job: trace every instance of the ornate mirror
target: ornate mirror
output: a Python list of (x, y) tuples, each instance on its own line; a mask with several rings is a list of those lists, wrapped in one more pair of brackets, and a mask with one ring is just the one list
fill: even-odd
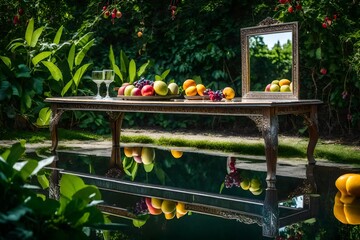
[(270, 18), (266, 18), (258, 26), (254, 27), (246, 28), (241, 29), (242, 72), (242, 100), (245, 101), (249, 100), (253, 101), (260, 100), (272, 101), (289, 100), (299, 100), (299, 85), (298, 34), (298, 26), (297, 22), (285, 23), (281, 23)]

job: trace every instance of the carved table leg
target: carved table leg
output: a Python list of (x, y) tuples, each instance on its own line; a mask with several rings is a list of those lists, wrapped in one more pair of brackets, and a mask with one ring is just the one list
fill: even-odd
[(120, 140), (121, 128), (124, 115), (124, 113), (122, 112), (106, 112), (109, 116), (112, 135), (112, 147), (111, 160), (111, 164), (109, 165), (116, 165), (122, 167), (121, 161), (120, 148)]
[(315, 164), (316, 162), (315, 158), (314, 157), (314, 151), (319, 137), (318, 132), (317, 110), (317, 106), (311, 106), (311, 110), (308, 115), (304, 114), (303, 116), (305, 120), (306, 125), (308, 126), (309, 136), (309, 141), (307, 151), (307, 155), (308, 163), (311, 164)]
[(58, 144), (58, 130), (57, 126), (62, 114), (65, 111), (61, 110), (58, 110), (56, 106), (52, 106), (52, 113), (50, 121), (50, 129), (52, 144), (51, 149), (52, 153), (56, 153), (56, 151)]

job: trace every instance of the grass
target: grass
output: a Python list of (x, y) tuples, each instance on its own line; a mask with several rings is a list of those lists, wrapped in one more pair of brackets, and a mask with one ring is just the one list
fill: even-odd
[[(185, 147), (190, 147), (202, 149), (216, 150), (247, 155), (255, 155), (260, 156), (264, 155), (264, 144), (262, 140), (245, 141), (239, 142), (219, 141), (197, 140), (191, 140), (179, 138), (165, 137), (161, 137), (156, 139), (145, 135), (121, 135), (120, 141), (124, 143), (129, 143), (133, 142), (138, 143), (151, 144), (164, 146)], [(324, 159), (332, 162), (352, 164), (360, 164), (360, 151), (358, 147), (331, 143), (325, 143), (320, 140), (317, 145), (314, 154), (316, 159)], [(308, 139), (296, 138), (287, 139), (283, 140), (280, 136), (279, 141), (278, 154), (279, 158), (301, 158), (306, 160), (306, 152), (308, 141)], [(48, 129), (42, 129), (36, 132), (29, 132), (25, 131), (17, 132), (9, 132), (1, 135), (1, 140), (15, 140), (24, 139), (29, 143), (33, 143), (42, 142), (46, 140), (50, 140), (50, 134)], [(111, 141), (111, 135), (98, 135), (88, 132), (63, 129), (59, 130), (59, 140), (104, 140)]]

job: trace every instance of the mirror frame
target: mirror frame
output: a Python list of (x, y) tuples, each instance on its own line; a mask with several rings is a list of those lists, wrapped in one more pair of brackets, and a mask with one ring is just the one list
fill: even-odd
[[(299, 100), (299, 66), (298, 43), (298, 22), (282, 23), (278, 21), (271, 18), (267, 18), (255, 27), (241, 28), (241, 53), (242, 63), (242, 101), (248, 101), (246, 100), (256, 101), (254, 100), (260, 101), (264, 100), (268, 101), (295, 100)], [(292, 92), (272, 92), (250, 91), (250, 73), (249, 38), (256, 35), (261, 35), (275, 33), (280, 33), (283, 32), (292, 32), (292, 83), (293, 87)]]

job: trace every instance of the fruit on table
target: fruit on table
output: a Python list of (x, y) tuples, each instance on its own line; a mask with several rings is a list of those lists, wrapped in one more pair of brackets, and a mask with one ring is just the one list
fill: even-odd
[(126, 87), (127, 86), (131, 84), (127, 83), (123, 83), (122, 85), (118, 90), (118, 95), (124, 95), (124, 91)]
[(270, 83), (272, 84), (276, 84), (279, 85), (279, 80), (274, 80)]
[(175, 150), (171, 149), (173, 150), (170, 150), (172, 155), (174, 158), (178, 158), (182, 157), (183, 153), (182, 151)]
[(270, 92), (270, 90), (271, 84), (268, 84), (265, 88), (265, 92)]
[(135, 86), (131, 84), (130, 84), (126, 86), (124, 91), (124, 95), (127, 96), (131, 96), (131, 92), (134, 87), (135, 89)]
[(197, 90), (196, 86), (188, 86), (190, 87), (186, 88), (185, 92), (186, 96), (193, 96), (197, 95)]
[(150, 164), (154, 161), (155, 157), (155, 152), (154, 148), (146, 147), (142, 147), (141, 154), (142, 163), (146, 165), (149, 164)]
[(282, 85), (280, 88), (280, 92), (291, 92), (290, 86), (288, 85)]
[(166, 96), (168, 92), (168, 88), (167, 84), (164, 81), (158, 80), (154, 82), (154, 87), (153, 85), (156, 94), (157, 94), (161, 96)]
[(290, 85), (291, 81), (287, 79), (281, 79), (278, 83), (278, 84), (280, 87), (284, 85)]
[(270, 87), (270, 91), (273, 92), (279, 92), (280, 90), (280, 86), (278, 84), (274, 84), (272, 83)]
[(189, 87), (192, 86), (196, 87), (197, 84), (196, 83), (193, 79), (188, 79), (184, 81), (183, 84), (183, 90), (185, 90)]
[(141, 90), (139, 88), (135, 87), (134, 87), (131, 91), (130, 95), (133, 96), (141, 96)]
[(169, 94), (172, 95), (178, 95), (179, 93), (179, 86), (174, 82), (168, 84)]
[(198, 95), (203, 96), (204, 94), (204, 90), (205, 92), (206, 88), (203, 84), (198, 84), (196, 85), (197, 93)]
[(233, 88), (229, 87), (225, 87), (222, 92), (225, 99), (230, 100), (234, 98), (235, 96), (235, 90)]
[(141, 95), (144, 96), (153, 96), (155, 92), (155, 91), (152, 85), (146, 85), (142, 87), (141, 91)]

